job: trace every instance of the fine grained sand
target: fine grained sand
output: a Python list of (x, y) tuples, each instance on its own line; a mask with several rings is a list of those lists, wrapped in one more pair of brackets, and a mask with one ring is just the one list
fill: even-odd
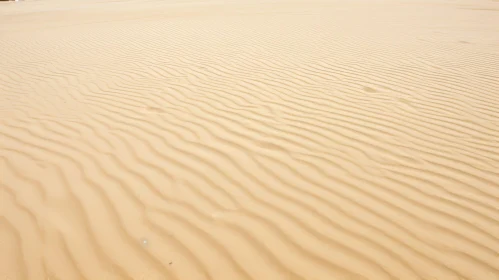
[(488, 280), (499, 279), (499, 2), (482, 0), (456, 1), (288, 0), (164, 1), (150, 0), (112, 1), (40, 0), (0, 4), (0, 279), (91, 279), (261, 280), (300, 279), (465, 279)]

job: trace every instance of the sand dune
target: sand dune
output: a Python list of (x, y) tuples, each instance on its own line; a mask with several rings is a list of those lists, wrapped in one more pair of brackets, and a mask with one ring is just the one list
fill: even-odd
[(211, 279), (215, 280), (258, 279), (464, 279), (499, 280), (499, 1), (294, 0), (158, 1), (137, 0), (123, 1), (28, 0), (0, 4), (0, 279)]

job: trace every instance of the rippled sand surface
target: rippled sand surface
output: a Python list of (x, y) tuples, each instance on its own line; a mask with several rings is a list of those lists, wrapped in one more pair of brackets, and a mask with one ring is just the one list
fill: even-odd
[(499, 280), (499, 2), (486, 0), (407, 0), (228, 0), (224, 1), (150, 0), (109, 1), (30, 0), (0, 3), (0, 280), (60, 279), (283, 280), (390, 279), (413, 280)]

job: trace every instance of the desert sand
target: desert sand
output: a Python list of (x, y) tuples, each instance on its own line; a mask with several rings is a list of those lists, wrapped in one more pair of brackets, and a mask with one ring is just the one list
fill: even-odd
[(163, 0), (38, 0), (0, 3), (0, 280), (35, 279), (254, 280), (282, 280), (391, 279), (410, 280), (499, 279), (499, 2), (486, 0), (375, 0)]

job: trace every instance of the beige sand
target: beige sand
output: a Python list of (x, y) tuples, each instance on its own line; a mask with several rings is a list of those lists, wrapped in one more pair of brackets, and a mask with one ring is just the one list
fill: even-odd
[(353, 279), (499, 279), (499, 2), (480, 0), (459, 1), (285, 0), (139, 0), (40, 0), (0, 3), (0, 280), (28, 279), (91, 280), (126, 279), (226, 280)]

